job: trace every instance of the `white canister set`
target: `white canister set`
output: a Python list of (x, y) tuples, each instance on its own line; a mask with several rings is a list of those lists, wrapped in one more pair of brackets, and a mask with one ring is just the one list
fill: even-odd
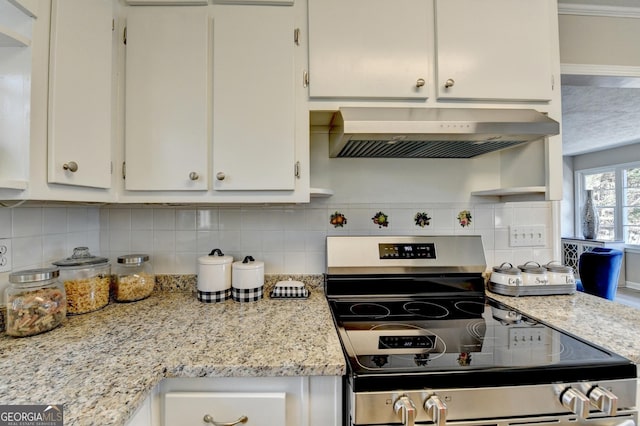
[(224, 255), (220, 249), (214, 249), (207, 256), (203, 256), (198, 259), (197, 297), (199, 301), (207, 303), (221, 302), (231, 298), (235, 301), (242, 302), (256, 301), (263, 298), (264, 278), (264, 262), (257, 261), (251, 256), (247, 256), (241, 261), (234, 261), (232, 256)]
[(556, 261), (550, 262), (545, 265), (541, 265), (537, 262), (530, 261), (516, 267), (507, 262), (503, 263), (499, 266), (494, 267), (491, 276), (490, 281), (494, 284), (509, 286), (536, 286), (559, 285), (575, 285), (575, 279), (573, 269)]

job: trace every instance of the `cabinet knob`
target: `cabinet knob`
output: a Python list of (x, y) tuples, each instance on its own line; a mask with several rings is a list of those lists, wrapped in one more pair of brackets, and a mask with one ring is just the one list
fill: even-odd
[(225, 173), (221, 172), (218, 172), (216, 175), (216, 179), (221, 181), (225, 179), (226, 176)]
[(199, 177), (198, 173), (194, 172), (192, 172), (189, 174), (189, 178), (191, 181), (195, 181), (199, 179)]
[(214, 421), (212, 417), (208, 414), (206, 414), (203, 419), (204, 422), (212, 424), (216, 426), (234, 426), (238, 424), (244, 424), (248, 422), (248, 417), (243, 415), (235, 421), (231, 422), (218, 422)]
[(63, 165), (63, 169), (72, 172), (76, 172), (78, 169), (78, 165), (76, 162), (72, 161), (71, 162), (65, 163)]
[(423, 87), (425, 84), (425, 80), (423, 78), (419, 78), (416, 82), (416, 87)]
[(445, 88), (449, 88), (454, 86), (455, 82), (454, 80), (450, 78), (451, 79), (447, 79), (444, 85)]

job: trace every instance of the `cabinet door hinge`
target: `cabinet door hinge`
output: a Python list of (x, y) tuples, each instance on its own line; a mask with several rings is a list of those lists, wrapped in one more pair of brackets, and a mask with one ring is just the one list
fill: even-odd
[(294, 166), (294, 176), (299, 179), (300, 179), (300, 163), (301, 162), (297, 161)]
[(299, 46), (300, 44), (300, 28), (295, 28), (294, 31), (294, 41), (295, 45)]
[(123, 30), (123, 44), (126, 45), (127, 43), (127, 27), (125, 26)]
[(303, 73), (303, 86), (304, 88), (308, 87), (309, 83), (309, 76), (308, 71), (304, 70)]
[(555, 77), (552, 73), (551, 78), (551, 85), (552, 91), (555, 90)]
[(113, 172), (113, 162), (110, 162), (110, 173), (112, 176)]
[(122, 177), (124, 181), (126, 178), (126, 162), (123, 162), (122, 167)]
[(115, 19), (112, 19), (112, 32), (115, 31)]

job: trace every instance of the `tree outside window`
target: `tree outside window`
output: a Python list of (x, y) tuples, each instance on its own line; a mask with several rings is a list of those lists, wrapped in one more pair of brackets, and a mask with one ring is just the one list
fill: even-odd
[(627, 244), (631, 244), (640, 245), (640, 167), (624, 169), (624, 182), (625, 204), (623, 208), (623, 221), (624, 239)]

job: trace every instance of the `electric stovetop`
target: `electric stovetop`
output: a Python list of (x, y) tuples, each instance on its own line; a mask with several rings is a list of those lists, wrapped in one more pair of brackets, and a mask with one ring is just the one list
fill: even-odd
[(547, 383), (557, 381), (598, 380), (635, 377), (635, 365), (625, 358), (552, 327), (491, 299), (472, 297), (468, 298), (391, 298), (383, 300), (342, 299), (331, 300), (330, 304), (348, 361), (351, 376), (358, 387), (365, 386), (369, 390), (381, 390), (400, 385), (407, 388), (409, 380), (420, 388), (445, 386), (470, 387)]

